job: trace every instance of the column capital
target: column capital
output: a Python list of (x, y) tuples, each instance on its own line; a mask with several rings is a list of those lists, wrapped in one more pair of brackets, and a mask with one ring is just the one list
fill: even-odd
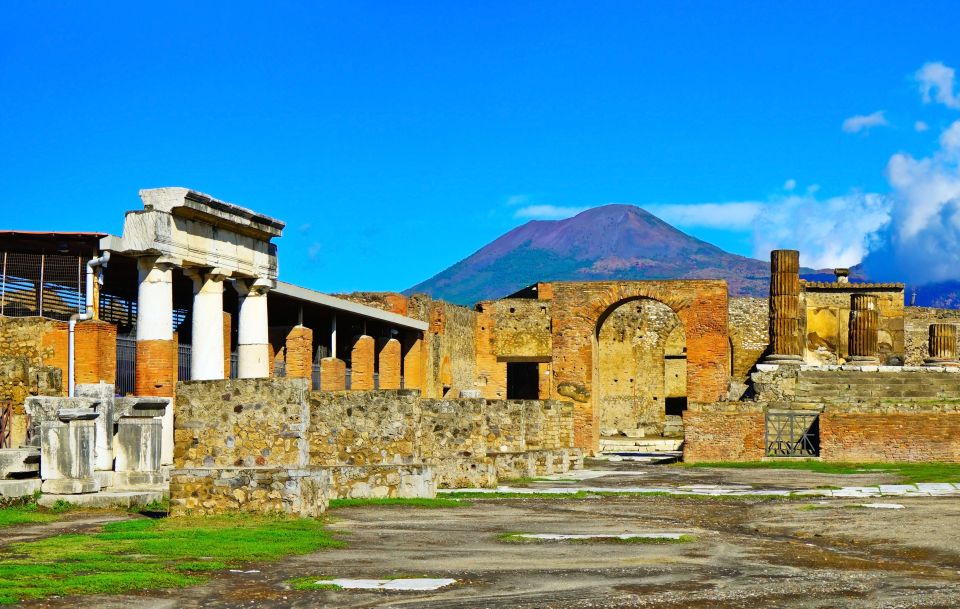
[(187, 267), (183, 269), (185, 275), (193, 280), (197, 284), (202, 284), (209, 281), (222, 282), (231, 276), (231, 272), (221, 268)]
[(267, 294), (274, 286), (274, 282), (268, 279), (260, 278), (246, 279), (234, 278), (234, 286), (236, 290), (242, 297), (253, 296), (262, 296)]
[(137, 260), (138, 267), (146, 271), (155, 269), (166, 272), (178, 266), (177, 260), (164, 256), (139, 256)]

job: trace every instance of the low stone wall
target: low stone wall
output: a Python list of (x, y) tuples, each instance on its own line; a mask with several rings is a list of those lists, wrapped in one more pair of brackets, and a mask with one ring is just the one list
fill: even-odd
[(708, 406), (702, 405), (691, 405), (683, 414), (684, 440), (683, 449), (684, 461), (688, 463), (730, 461), (758, 461), (762, 459), (765, 451), (764, 442), (765, 415), (763, 405), (749, 403), (721, 403)]
[(573, 409), (569, 403), (552, 401), (490, 401), (482, 399), (439, 400), (422, 398), (416, 390), (353, 392), (309, 392), (306, 380), (274, 378), (179, 383), (177, 392), (175, 466), (171, 487), (172, 513), (196, 512), (211, 513), (244, 510), (305, 514), (316, 508), (305, 506), (304, 492), (319, 496), (314, 486), (323, 485), (322, 499), (354, 497), (432, 497), (438, 487), (495, 487), (499, 478), (544, 475), (582, 467), (582, 453), (573, 447)]

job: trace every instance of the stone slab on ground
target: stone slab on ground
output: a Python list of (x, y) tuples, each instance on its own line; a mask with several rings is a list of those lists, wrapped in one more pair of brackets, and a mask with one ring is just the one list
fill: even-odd
[(165, 495), (164, 491), (155, 491), (119, 492), (103, 492), (79, 495), (43, 494), (38, 500), (38, 504), (45, 507), (51, 507), (59, 500), (65, 501), (74, 506), (89, 508), (127, 508), (144, 505), (151, 502), (163, 500)]
[(0, 497), (9, 497), (16, 498), (30, 496), (40, 490), (41, 481), (38, 477), (31, 479), (9, 480), (0, 480)]

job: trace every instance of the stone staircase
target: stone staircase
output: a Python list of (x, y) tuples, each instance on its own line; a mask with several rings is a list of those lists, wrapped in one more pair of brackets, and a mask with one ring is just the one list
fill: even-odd
[(960, 373), (918, 370), (883, 369), (876, 371), (840, 370), (804, 370), (799, 373), (796, 389), (796, 400), (800, 402), (839, 403), (890, 401), (960, 400)]
[(683, 437), (646, 437), (606, 436), (600, 438), (600, 452), (606, 454), (662, 454), (670, 456), (681, 451)]

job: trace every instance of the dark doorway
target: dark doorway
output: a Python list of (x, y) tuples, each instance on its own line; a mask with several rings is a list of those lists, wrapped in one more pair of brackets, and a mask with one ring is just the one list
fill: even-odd
[(507, 399), (539, 399), (539, 381), (538, 364), (534, 362), (507, 362)]
[(687, 397), (667, 397), (665, 400), (665, 414), (668, 416), (682, 416), (683, 411), (687, 409)]

